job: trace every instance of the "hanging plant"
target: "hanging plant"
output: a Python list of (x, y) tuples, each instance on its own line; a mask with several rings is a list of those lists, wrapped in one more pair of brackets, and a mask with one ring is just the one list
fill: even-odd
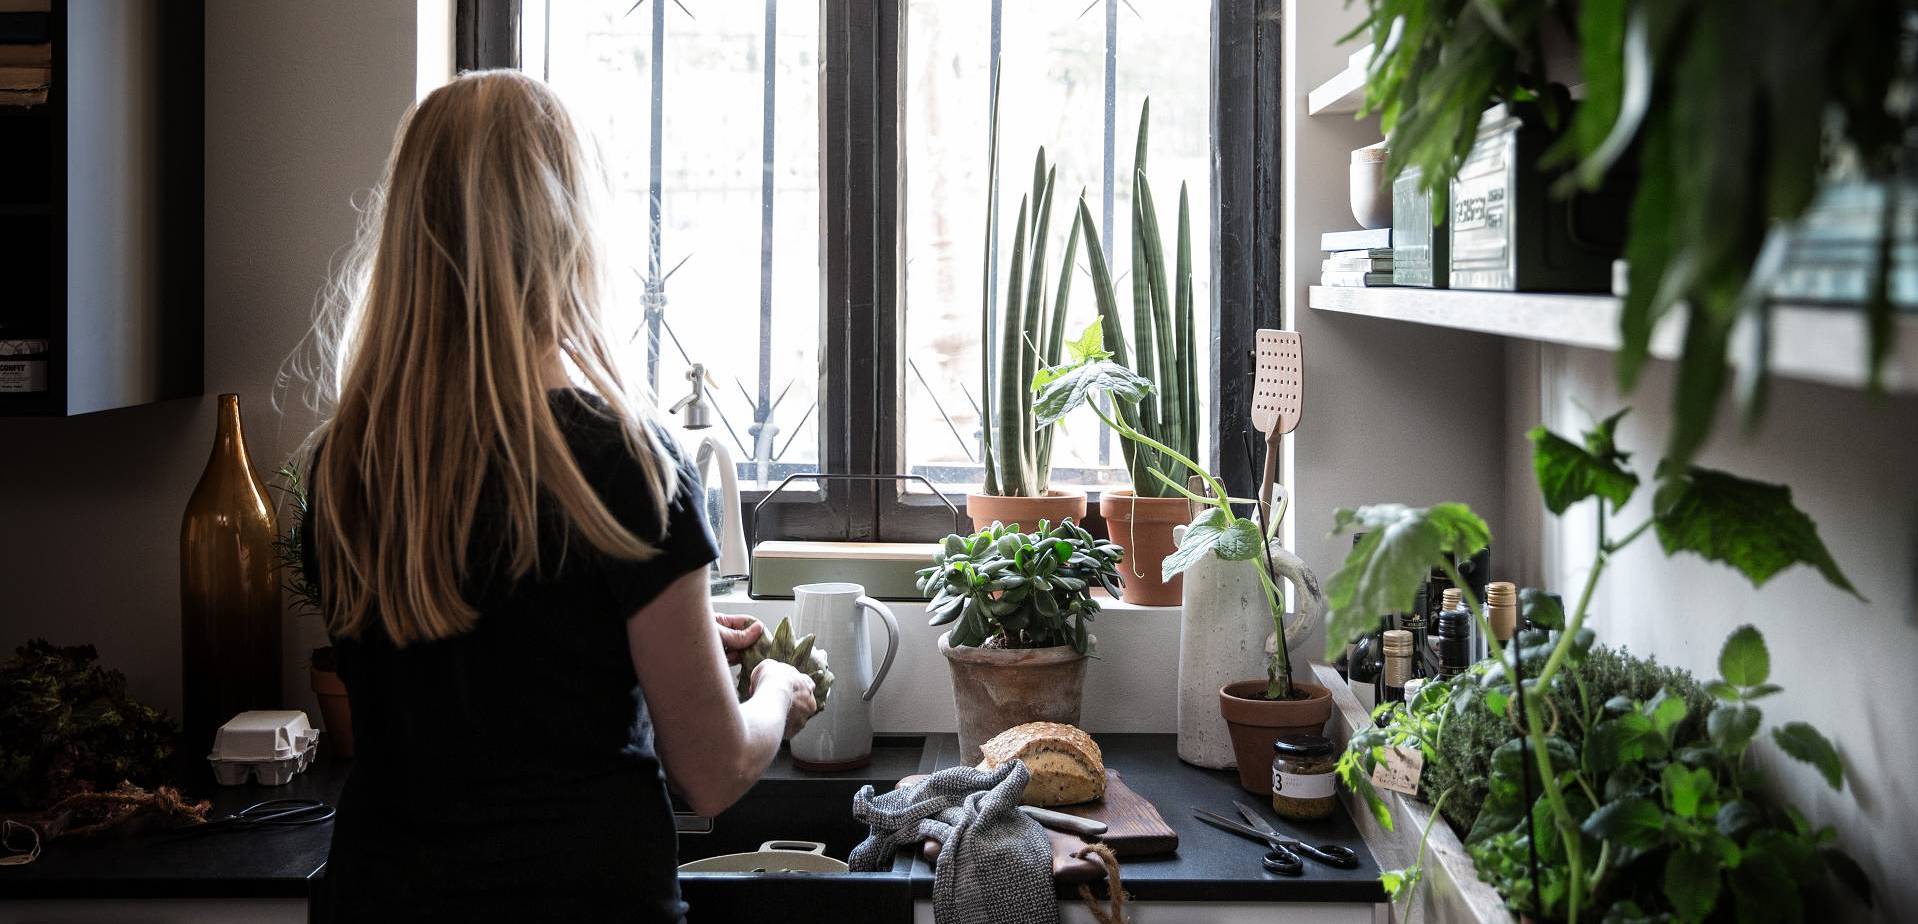
[[(1749, 425), (1763, 414), (1771, 307), (1767, 296), (1792, 226), (1839, 160), (1871, 179), (1892, 179), (1904, 150), (1910, 63), (1899, 47), (1908, 37), (1905, 4), (1886, 0), (1784, 0), (1755, 7), (1741, 0), (1366, 0), (1367, 18), (1347, 39), (1367, 36), (1378, 50), (1369, 65), (1363, 114), (1378, 113), (1389, 142), (1388, 174), (1415, 166), (1439, 203), (1473, 145), (1481, 112), (1497, 103), (1537, 102), (1549, 125), (1564, 131), (1546, 166), (1570, 167), (1557, 192), (1594, 188), (1621, 166), (1635, 165), (1638, 176), (1625, 252), (1631, 268), (1621, 316), (1617, 372), (1622, 389), (1634, 387), (1645, 365), (1654, 328), (1677, 304), (1688, 305), (1666, 455), (1681, 467), (1692, 459), (1712, 431), (1734, 348), (1744, 369), (1738, 395)], [(1890, 226), (1897, 196), (1884, 196), (1882, 243), (1867, 305), (1869, 386), (1878, 391), (1894, 328), (1887, 284)], [(1545, 79), (1546, 46), (1561, 32), (1579, 52), (1586, 93), (1577, 108)], [(1748, 318), (1757, 336), (1733, 344), (1733, 325)]]

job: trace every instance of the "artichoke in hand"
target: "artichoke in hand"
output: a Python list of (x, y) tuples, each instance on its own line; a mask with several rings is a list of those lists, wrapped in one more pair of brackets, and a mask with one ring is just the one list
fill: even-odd
[(815, 635), (809, 634), (795, 641), (790, 619), (782, 619), (776, 630), (762, 634), (752, 647), (741, 654), (737, 688), (739, 699), (743, 702), (751, 696), (753, 672), (763, 660), (772, 660), (789, 664), (814, 682), (814, 695), (820, 710), (824, 709), (835, 677), (827, 665), (827, 651), (814, 647)]

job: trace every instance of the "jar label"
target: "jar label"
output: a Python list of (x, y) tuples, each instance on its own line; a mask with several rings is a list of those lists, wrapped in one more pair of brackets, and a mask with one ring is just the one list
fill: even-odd
[(1274, 794), (1294, 799), (1314, 799), (1335, 795), (1335, 775), (1330, 772), (1303, 775), (1283, 772), (1275, 768), (1273, 772), (1272, 785)]
[(39, 393), (47, 390), (47, 362), (42, 359), (21, 360), (7, 359), (0, 361), (0, 393)]

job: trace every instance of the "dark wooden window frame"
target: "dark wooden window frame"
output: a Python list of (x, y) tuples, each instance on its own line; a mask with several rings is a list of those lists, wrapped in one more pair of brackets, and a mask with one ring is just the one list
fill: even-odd
[[(821, 179), (824, 293), (821, 315), (820, 466), (830, 472), (877, 474), (904, 471), (904, 431), (898, 424), (905, 405), (901, 208), (904, 178), (899, 139), (904, 18), (902, 0), (821, 0)], [(1254, 462), (1246, 457), (1240, 434), (1248, 430), (1252, 357), (1247, 345), (1255, 328), (1281, 325), (1280, 229), (1280, 0), (1213, 0), (1212, 125), (1215, 149), (1210, 362), (1215, 374), (1209, 390), (1213, 439), (1206, 458), (1236, 496), (1254, 492)], [(935, 539), (951, 529), (950, 514), (938, 499), (911, 492), (902, 484), (837, 482), (815, 490), (790, 490), (771, 503), (758, 535), (860, 541)], [(456, 19), (456, 60), (460, 70), (519, 66), (519, 0), (458, 0)]]

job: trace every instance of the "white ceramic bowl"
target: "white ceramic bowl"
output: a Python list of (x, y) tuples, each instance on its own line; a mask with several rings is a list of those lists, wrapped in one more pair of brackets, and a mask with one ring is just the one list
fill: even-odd
[(1362, 229), (1373, 230), (1390, 227), (1392, 223), (1392, 195), (1385, 171), (1387, 152), (1382, 143), (1352, 151), (1349, 173), (1349, 196), (1353, 216)]

